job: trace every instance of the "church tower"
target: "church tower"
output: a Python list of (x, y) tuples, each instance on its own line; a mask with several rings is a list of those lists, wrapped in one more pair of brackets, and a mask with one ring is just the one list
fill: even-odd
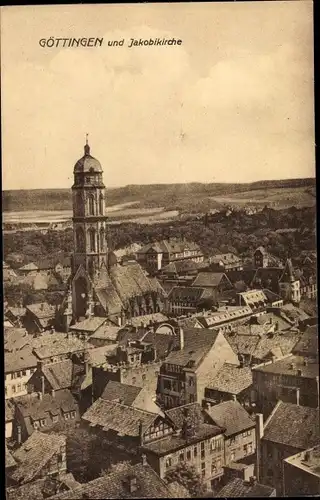
[(283, 299), (294, 303), (298, 305), (301, 299), (300, 288), (300, 281), (295, 276), (292, 264), (291, 259), (287, 258), (284, 269), (279, 281), (279, 288), (280, 294)]
[(72, 187), (73, 213), (74, 250), (73, 261), (73, 271), (74, 273), (81, 264), (84, 268), (93, 280), (96, 271), (107, 264), (107, 256), (108, 252), (107, 241), (107, 219), (105, 213), (105, 188), (102, 176), (103, 171), (100, 162), (90, 155), (90, 147), (87, 139), (84, 148), (84, 156), (75, 164), (74, 171), (74, 183)]
[(73, 226), (74, 248), (72, 259), (73, 288), (72, 295), (73, 317), (86, 316), (93, 314), (91, 310), (93, 306), (92, 295), (94, 281), (102, 269), (106, 269), (108, 255), (107, 232), (107, 218), (105, 214), (105, 187), (102, 176), (103, 172), (100, 162), (91, 155), (87, 134), (83, 157), (77, 161), (74, 167), (74, 182), (72, 188), (73, 214)]

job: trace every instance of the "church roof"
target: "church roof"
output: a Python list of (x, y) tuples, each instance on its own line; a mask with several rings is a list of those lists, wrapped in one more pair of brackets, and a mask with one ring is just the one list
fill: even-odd
[(99, 161), (95, 158), (90, 155), (90, 147), (86, 141), (86, 145), (84, 147), (84, 156), (80, 159), (77, 162), (74, 167), (74, 173), (76, 173), (97, 172), (102, 173), (102, 167)]
[(142, 295), (146, 293), (157, 292), (158, 288), (154, 280), (150, 281), (143, 271), (143, 270), (139, 264), (135, 264), (128, 266), (115, 266), (111, 268), (110, 272), (113, 283), (121, 300), (124, 302), (128, 301), (130, 298)]

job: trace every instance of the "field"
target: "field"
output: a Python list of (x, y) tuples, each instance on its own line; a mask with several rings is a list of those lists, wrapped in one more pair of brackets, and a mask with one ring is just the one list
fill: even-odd
[(296, 205), (294, 206), (313, 206), (315, 203), (315, 194), (312, 189), (303, 187), (297, 187), (295, 188), (272, 188), (265, 190), (258, 190), (246, 191), (232, 194), (231, 196), (223, 196), (213, 197), (213, 200), (222, 204), (253, 205), (267, 205), (273, 208)]

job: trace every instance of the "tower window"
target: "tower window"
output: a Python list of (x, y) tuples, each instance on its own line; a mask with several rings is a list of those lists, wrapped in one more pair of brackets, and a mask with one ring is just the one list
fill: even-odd
[(99, 206), (100, 214), (103, 215), (104, 211), (104, 197), (102, 193), (101, 192), (99, 199)]
[(93, 229), (89, 229), (89, 234), (90, 250), (91, 252), (95, 252), (96, 250), (96, 237), (95, 230)]
[(80, 226), (76, 231), (76, 241), (77, 251), (82, 252), (85, 250), (85, 239), (83, 230)]
[(89, 215), (94, 215), (94, 199), (93, 195), (90, 195), (88, 198), (88, 207)]
[(105, 237), (104, 230), (105, 229), (101, 228), (100, 233), (100, 250), (103, 251), (104, 249), (104, 241)]

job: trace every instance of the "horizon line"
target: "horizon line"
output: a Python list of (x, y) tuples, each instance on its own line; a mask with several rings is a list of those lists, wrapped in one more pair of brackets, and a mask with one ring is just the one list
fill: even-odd
[[(308, 180), (316, 180), (316, 176), (312, 176), (310, 177), (293, 177), (285, 178), (263, 179), (258, 180), (254, 181), (242, 182), (228, 182), (224, 181), (216, 182), (212, 181), (204, 182), (199, 181), (179, 182), (164, 182), (141, 184), (142, 183), (111, 186), (105, 188), (107, 189), (117, 189), (129, 187), (146, 186), (157, 186), (188, 185), (195, 184), (206, 185), (210, 184), (223, 185), (247, 185), (266, 182), (285, 181)], [(15, 191), (34, 191), (57, 190), (67, 190), (71, 189), (71, 185), (70, 187), (54, 187), (32, 188), (14, 188), (2, 189), (2, 192)]]

